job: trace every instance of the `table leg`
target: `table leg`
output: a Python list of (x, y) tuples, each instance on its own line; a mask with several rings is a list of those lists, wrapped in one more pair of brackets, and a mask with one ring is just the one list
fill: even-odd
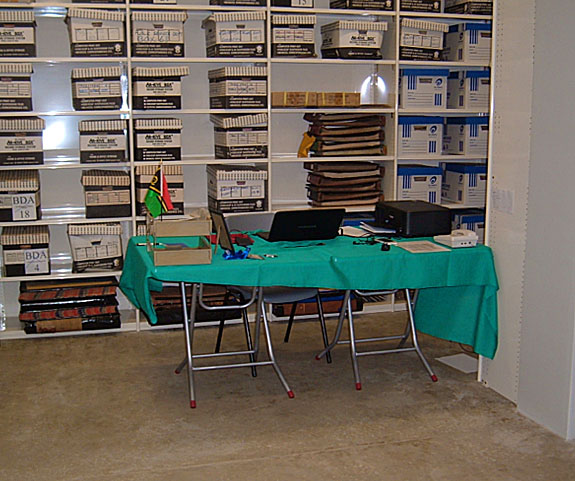
[(409, 289), (405, 289), (406, 301), (407, 306), (409, 313), (409, 320), (412, 332), (412, 338), (413, 346), (421, 361), (431, 378), (433, 382), (437, 382), (438, 379), (422, 352), (419, 345), (417, 333), (414, 319), (413, 306), (410, 294)]
[(189, 313), (187, 310), (187, 301), (185, 289), (185, 282), (181, 282), (180, 287), (182, 302), (182, 307), (186, 344), (186, 352), (188, 372), (188, 380), (190, 403), (191, 408), (196, 408), (195, 390), (193, 374), (193, 357), (192, 350), (196, 308), (198, 287), (196, 283), (192, 284), (192, 298)]
[(334, 337), (331, 343), (322, 351), (316, 355), (316, 360), (320, 360), (322, 358), (336, 346), (339, 341), (346, 313), (346, 311), (351, 294), (351, 290), (346, 290), (343, 298), (342, 305), (338, 319), (338, 323)]

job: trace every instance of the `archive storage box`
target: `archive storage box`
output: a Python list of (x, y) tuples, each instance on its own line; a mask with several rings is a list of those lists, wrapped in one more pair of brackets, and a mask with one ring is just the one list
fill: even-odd
[(83, 120), (79, 122), (78, 126), (80, 137), (80, 163), (86, 163), (123, 162), (127, 160), (127, 121), (122, 119), (112, 119), (110, 120)]
[(448, 108), (488, 111), (490, 104), (489, 95), (490, 97), (490, 73), (487, 69), (482, 71), (457, 71), (451, 72), (448, 79), (447, 104)]
[(445, 13), (458, 13), (482, 15), (491, 15), (493, 12), (493, 4), (492, 0), (445, 0)]
[(442, 198), (451, 202), (458, 203), (473, 207), (485, 207), (487, 177), (487, 172), (486, 165), (482, 164), (472, 164), (448, 163), (445, 167), (442, 189)]
[[(172, 165), (163, 165), (162, 172), (166, 179), (171, 200), (174, 208), (163, 215), (179, 215), (184, 214), (184, 184), (183, 169), (181, 165)], [(145, 198), (150, 184), (158, 168), (156, 164), (142, 165), (136, 166), (135, 174), (136, 184), (136, 215), (144, 215), (148, 212), (145, 203)]]
[(465, 117), (463, 118), (447, 118), (444, 135), (443, 144), (443, 151), (447, 154), (458, 154), (468, 156), (476, 156), (482, 158), (487, 156), (489, 131), (488, 117)]
[(130, 176), (128, 172), (116, 170), (105, 170), (93, 169), (82, 172), (81, 182), (84, 188), (86, 212), (86, 218), (127, 217), (131, 215), (130, 192)]
[(67, 231), (72, 255), (72, 272), (77, 273), (99, 271), (111, 271), (120, 270), (123, 265), (123, 256), (121, 236), (122, 232), (122, 227), (120, 223), (96, 223), (92, 224), (74, 224), (68, 225)]
[(450, 26), (446, 38), (445, 43), (444, 58), (449, 61), (489, 63), (491, 58), (492, 28), (491, 24), (483, 23), (464, 23)]
[(71, 56), (76, 57), (122, 57), (126, 56), (124, 28), (125, 12), (94, 9), (69, 8), (66, 20), (69, 32), (71, 51)]
[(207, 57), (262, 57), (266, 56), (265, 33), (265, 12), (253, 11), (229, 12), (214, 13), (202, 21), (202, 27), (205, 31), (206, 53)]
[(267, 158), (268, 154), (268, 120), (266, 112), (258, 114), (254, 114), (234, 116), (214, 115), (210, 115), (210, 119), (214, 126), (214, 149), (216, 158), (225, 159)]
[(433, 203), (440, 203), (441, 197), (442, 175), (442, 168), (429, 166), (417, 165), (403, 165), (398, 167), (397, 172), (397, 200), (421, 200)]
[(50, 259), (49, 250), (50, 236), (48, 226), (42, 225), (38, 226), (14, 226), (4, 227), (0, 236), (0, 243), (2, 244), (3, 252), (4, 275), (8, 277), (34, 275), (43, 275), (50, 274)]
[(216, 164), (207, 166), (208, 182), (208, 205), (210, 209), (222, 212), (266, 211), (267, 207), (267, 170), (254, 167)]
[(0, 165), (34, 165), (43, 164), (44, 158), (42, 136), (45, 125), (44, 119), (36, 117), (28, 117), (24, 118), (0, 118)]
[(401, 60), (441, 61), (444, 45), (444, 34), (448, 31), (449, 27), (447, 24), (409, 18), (401, 18), (400, 41), (400, 50), (399, 54)]
[(132, 55), (139, 57), (183, 57), (185, 52), (184, 23), (187, 19), (187, 12), (137, 11), (133, 11), (131, 15), (132, 23)]
[(182, 105), (182, 96), (181, 77), (189, 74), (189, 66), (176, 66), (174, 67), (135, 67), (132, 72), (133, 82), (133, 108), (147, 110), (160, 110), (181, 109)]
[(457, 213), (454, 214), (452, 222), (452, 229), (465, 229), (474, 231), (478, 237), (478, 243), (484, 243), (485, 231), (485, 215), (483, 210), (475, 209), (471, 209), (466, 211)]
[(32, 111), (32, 89), (31, 76), (33, 72), (33, 67), (31, 63), (0, 63), (0, 112)]
[(438, 13), (442, 12), (442, 0), (400, 0), (400, 10), (405, 11), (425, 12), (432, 13)]
[(409, 109), (445, 109), (446, 105), (447, 89), (447, 81), (449, 74), (449, 70), (445, 69), (405, 69), (401, 71), (400, 82), (400, 95), (399, 102), (400, 108)]
[(272, 57), (315, 57), (315, 34), (314, 30), (316, 22), (316, 15), (272, 15), (271, 19), (272, 29)]
[(35, 30), (36, 26), (34, 12), (33, 10), (2, 10), (0, 13), (0, 37), (2, 40), (0, 43), (0, 57), (36, 57), (36, 39)]
[(265, 7), (267, 2), (264, 0), (210, 0), (209, 5), (232, 6), (247, 6), (256, 7), (260, 6)]
[(0, 172), (0, 221), (4, 222), (13, 221), (29, 221), (41, 219), (40, 183), (39, 174), (38, 170), (14, 170), (10, 171), (4, 170)]
[(425, 117), (399, 117), (398, 155), (403, 156), (407, 156), (411, 155), (418, 156), (436, 156), (441, 154), (443, 127), (443, 117)]
[(330, 9), (348, 9), (371, 10), (377, 10), (390, 11), (394, 10), (394, 0), (330, 0)]
[(274, 6), (280, 7), (301, 8), (314, 8), (314, 0), (271, 0), (271, 5)]
[(271, 97), (272, 107), (285, 108), (292, 108), (315, 107), (319, 106), (317, 98), (318, 94), (317, 92), (301, 92), (279, 91), (277, 92), (272, 92)]
[(375, 22), (347, 20), (343, 20), (330, 23), (322, 26), (321, 31), (322, 38), (321, 51), (323, 58), (360, 59), (382, 59), (381, 49), (384, 37), (384, 33), (388, 26), (387, 22)]
[(120, 66), (112, 67), (76, 68), (72, 69), (71, 79), (72, 83), (72, 101), (74, 109), (82, 111), (89, 110), (119, 110), (122, 106), (122, 91), (121, 80), (122, 70)]
[(267, 71), (266, 67), (246, 66), (232, 66), (208, 71), (209, 86), (210, 108), (232, 109), (239, 108), (267, 108)]
[(177, 161), (181, 160), (181, 140), (182, 120), (174, 118), (143, 118), (134, 120), (135, 150), (135, 161)]

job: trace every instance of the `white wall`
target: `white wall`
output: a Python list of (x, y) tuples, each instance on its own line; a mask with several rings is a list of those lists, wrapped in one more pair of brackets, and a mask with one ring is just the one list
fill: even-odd
[(517, 402), (521, 317), (521, 303), (523, 288), (526, 233), (528, 184), (529, 178), (533, 62), (535, 0), (498, 0), (496, 12), (496, 36), (494, 94), (494, 113), (491, 126), (492, 148), (492, 161), (490, 165), (491, 193), (488, 199), (489, 216), (488, 242), (494, 251), (500, 289), (498, 294), (499, 304), (499, 345), (494, 361), (484, 359), (481, 365), (481, 378), (491, 388), (513, 401)]
[(574, 27), (575, 4), (573, 0), (536, 1), (531, 156), (529, 180), (527, 240), (521, 333), (518, 402), (519, 411), (564, 437), (575, 438), (574, 384), (575, 294), (575, 188), (575, 95), (573, 79), (575, 75), (575, 33)]

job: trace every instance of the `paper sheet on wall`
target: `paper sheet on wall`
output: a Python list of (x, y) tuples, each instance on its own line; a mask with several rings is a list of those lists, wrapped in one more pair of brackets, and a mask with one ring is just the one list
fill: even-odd
[(407, 242), (400, 242), (396, 245), (401, 248), (406, 250), (412, 253), (427, 253), (436, 252), (449, 251), (450, 249), (441, 246), (436, 244), (429, 241), (409, 241)]

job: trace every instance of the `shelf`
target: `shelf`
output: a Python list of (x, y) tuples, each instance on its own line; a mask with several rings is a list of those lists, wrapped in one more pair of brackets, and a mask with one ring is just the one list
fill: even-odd
[[(194, 0), (185, 4), (111, 3), (78, 3), (55, 1), (24, 3), (0, 2), (0, 8), (14, 10), (33, 10), (38, 18), (36, 32), (38, 57), (3, 57), (0, 62), (33, 64), (34, 72), (31, 77), (33, 106), (38, 110), (31, 112), (0, 112), (0, 118), (40, 117), (45, 121), (44, 140), (44, 163), (39, 165), (2, 165), (0, 172), (40, 170), (42, 219), (28, 222), (0, 222), (0, 228), (16, 226), (50, 226), (51, 274), (39, 276), (0, 277), (0, 291), (7, 291), (0, 303), (5, 303), (12, 314), (18, 307), (12, 295), (22, 281), (119, 276), (121, 271), (71, 274), (72, 260), (65, 227), (72, 224), (122, 223), (124, 249), (126, 239), (145, 217), (136, 213), (136, 169), (157, 163), (135, 160), (134, 120), (158, 117), (173, 117), (183, 121), (180, 135), (181, 161), (164, 161), (165, 166), (182, 165), (185, 188), (182, 193), (185, 215), (207, 203), (206, 166), (216, 164), (232, 166), (257, 165), (268, 172), (268, 209), (309, 208), (305, 186), (308, 172), (302, 167), (305, 162), (375, 162), (386, 169), (381, 188), (386, 199), (395, 199), (397, 188), (395, 174), (398, 166), (410, 163), (437, 165), (442, 162), (463, 162), (486, 163), (488, 159), (462, 155), (398, 156), (395, 152), (399, 135), (398, 118), (409, 115), (450, 117), (461, 116), (487, 116), (488, 111), (449, 109), (399, 109), (398, 102), (400, 69), (412, 67), (448, 69), (452, 71), (493, 67), (494, 62), (411, 61), (398, 59), (401, 18), (419, 18), (451, 24), (464, 21), (492, 22), (494, 16), (322, 8), (329, 4), (328, 0), (315, 1), (320, 8), (295, 8), (271, 6), (271, 0), (264, 6), (209, 5), (209, 0)], [(302, 116), (316, 113), (386, 115), (385, 135), (388, 155), (298, 158), (296, 154), (302, 135), (309, 127)], [(201, 21), (213, 12), (266, 12), (264, 57), (207, 57)], [(124, 35), (126, 48), (121, 57), (71, 57), (69, 30), (63, 20), (69, 8), (100, 9), (125, 12)], [(389, 30), (385, 34), (381, 60), (320, 58), (320, 26), (336, 20), (388, 21)], [(267, 106), (263, 108), (233, 109), (209, 109), (209, 86), (208, 71), (222, 67), (254, 65), (267, 67)], [(133, 57), (130, 11), (186, 12), (184, 57)], [(237, 116), (263, 113), (268, 115), (267, 156), (262, 158), (220, 159), (214, 156), (214, 128), (209, 115)], [(85, 194), (79, 180), (81, 171), (90, 169), (130, 171), (132, 216), (87, 219), (83, 203)], [(121, 86), (125, 108), (116, 110), (74, 111), (71, 95), (71, 69), (79, 67), (103, 67), (120, 66), (122, 71)], [(189, 75), (183, 77), (176, 90), (181, 89), (183, 109), (143, 110), (133, 108), (134, 88), (131, 68), (136, 67), (160, 67), (189, 66)], [(129, 157), (123, 162), (80, 163), (80, 144), (89, 140), (79, 136), (78, 125), (81, 119), (101, 120), (106, 119), (127, 119), (127, 136), (118, 142)], [(271, 14), (314, 15), (318, 18), (313, 34), (318, 57), (271, 57)], [(374, 75), (379, 75), (385, 83), (385, 94), (379, 92), (380, 84), (375, 83), (377, 94), (371, 91), (366, 98), (373, 103), (354, 108), (275, 108), (271, 106), (271, 91), (304, 91), (361, 92)], [(148, 326), (133, 307), (121, 329), (47, 334), (27, 335), (19, 328), (0, 332), (0, 339), (25, 339), (177, 328), (181, 326)], [(373, 211), (374, 205), (346, 205), (349, 212)], [(459, 204), (445, 204), (454, 210), (470, 208)], [(184, 214), (166, 218), (182, 218)]]
[(455, 13), (432, 13), (422, 12), (400, 11), (398, 16), (405, 17), (423, 17), (432, 19), (437, 20), (452, 20), (459, 21), (463, 20), (468, 21), (491, 21), (494, 17), (491, 15), (463, 14)]
[(363, 59), (341, 59), (319, 58), (304, 58), (282, 57), (273, 57), (269, 60), (272, 64), (276, 63), (281, 64), (317, 64), (319, 65), (324, 64), (347, 65), (359, 65), (363, 64), (374, 65), (395, 65), (397, 61), (382, 59), (383, 60)]
[(320, 162), (338, 162), (361, 161), (371, 161), (380, 162), (385, 161), (389, 162), (394, 160), (394, 156), (387, 155), (385, 156), (355, 156), (333, 157), (298, 157), (294, 154), (277, 154), (272, 156), (272, 163)]
[(399, 115), (422, 115), (445, 116), (454, 117), (475, 115), (480, 116), (486, 116), (490, 113), (484, 110), (480, 110), (454, 109), (403, 109), (401, 108), (397, 110)]
[(129, 222), (133, 219), (130, 217), (123, 217), (101, 218), (96, 219), (77, 216), (58, 216), (56, 215), (52, 216), (42, 213), (42, 219), (31, 221), (0, 222), (0, 227), (24, 226), (39, 225), (58, 225), (81, 224), (110, 223), (108, 222)]

